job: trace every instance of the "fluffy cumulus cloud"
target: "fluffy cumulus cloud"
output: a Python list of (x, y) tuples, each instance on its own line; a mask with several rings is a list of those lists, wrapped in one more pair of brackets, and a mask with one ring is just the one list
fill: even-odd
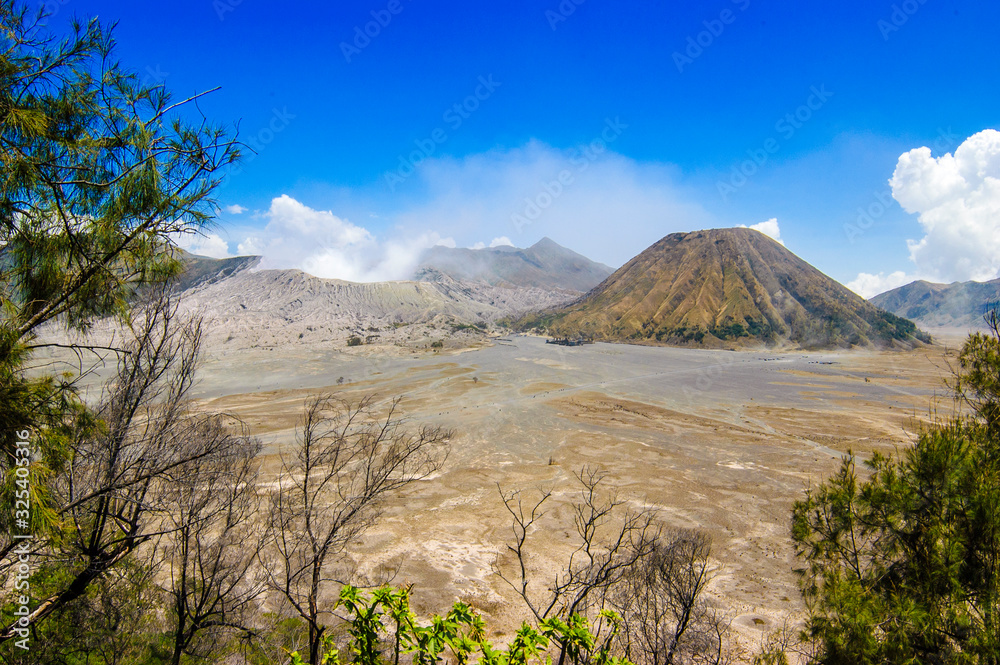
[(223, 209), (228, 213), (234, 215), (239, 215), (245, 213), (248, 209), (238, 204), (234, 204), (232, 205), (228, 205)]
[(776, 218), (771, 218), (771, 219), (755, 224), (748, 226), (741, 224), (737, 226), (741, 228), (748, 228), (756, 230), (770, 237), (784, 246), (784, 243), (780, 236), (780, 230), (778, 222)]
[(848, 288), (865, 298), (870, 298), (884, 292), (904, 285), (914, 281), (915, 277), (903, 271), (896, 271), (889, 273), (882, 272), (877, 274), (860, 273), (856, 279), (846, 284)]
[(994, 279), (1000, 275), (1000, 131), (985, 130), (966, 139), (954, 152), (934, 158), (929, 147), (916, 148), (900, 156), (889, 184), (894, 198), (906, 212), (916, 215), (924, 236), (918, 240), (907, 240), (912, 269), (887, 273), (862, 273), (847, 286), (866, 298), (919, 279), (935, 282), (982, 281)]
[(890, 183), (894, 197), (907, 212), (917, 215), (925, 236), (919, 240), (908, 240), (911, 260), (916, 264), (917, 272), (941, 281), (989, 280), (997, 277), (1000, 266), (1000, 131), (986, 130), (969, 137), (954, 153), (934, 158), (926, 147), (909, 151), (900, 157)]
[(214, 258), (226, 258), (232, 256), (229, 252), (228, 244), (222, 237), (215, 233), (194, 232), (192, 233), (179, 233), (171, 234), (170, 238), (180, 248), (192, 254)]
[(296, 268), (319, 277), (364, 282), (406, 279), (411, 275), (423, 250), (436, 244), (454, 245), (454, 241), (431, 232), (416, 235), (402, 234), (397, 238), (380, 240), (368, 230), (339, 217), (329, 211), (314, 210), (285, 194), (273, 200), (269, 209), (264, 215), (268, 223), (259, 233), (247, 237), (238, 246), (239, 254), (258, 254), (262, 256), (262, 268)]

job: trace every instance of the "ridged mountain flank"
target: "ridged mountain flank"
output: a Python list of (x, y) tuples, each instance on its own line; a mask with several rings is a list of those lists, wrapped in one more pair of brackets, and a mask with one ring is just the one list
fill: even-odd
[(986, 325), (983, 317), (991, 310), (1000, 306), (1000, 279), (983, 282), (959, 282), (944, 284), (916, 281), (873, 297), (869, 301), (876, 306), (913, 320), (922, 326), (967, 329), (984, 329)]
[(867, 346), (885, 346), (928, 339), (912, 322), (877, 308), (761, 233), (745, 227), (670, 234), (642, 252), (579, 300), (567, 306), (526, 317), (519, 322), (522, 328), (542, 328), (557, 336), (584, 336), (607, 341), (635, 341), (714, 346), (793, 344), (805, 348)]

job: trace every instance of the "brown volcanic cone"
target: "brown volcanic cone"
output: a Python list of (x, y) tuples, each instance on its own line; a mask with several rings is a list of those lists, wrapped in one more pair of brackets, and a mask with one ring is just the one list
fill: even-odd
[(920, 333), (912, 322), (880, 310), (796, 256), (776, 241), (752, 229), (736, 228), (672, 234), (652, 245), (575, 303), (522, 319), (522, 328), (541, 327), (558, 336), (586, 336), (606, 340), (705, 344), (765, 342), (769, 344), (788, 342), (806, 347), (884, 344), (914, 341)]

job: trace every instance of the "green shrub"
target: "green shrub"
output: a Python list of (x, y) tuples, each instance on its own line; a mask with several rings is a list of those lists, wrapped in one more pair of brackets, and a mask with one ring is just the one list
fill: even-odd
[[(568, 665), (632, 665), (626, 658), (614, 655), (614, 649), (618, 647), (621, 619), (611, 611), (601, 612), (597, 628), (592, 627), (585, 617), (574, 614), (565, 619), (554, 617), (540, 622), (537, 628), (524, 622), (506, 649), (497, 649), (486, 639), (487, 627), (483, 619), (468, 605), (459, 600), (445, 616), (433, 616), (428, 626), (420, 626), (410, 608), (408, 589), (384, 586), (366, 594), (351, 586), (344, 586), (337, 604), (350, 615), (346, 628), (351, 640), (342, 654), (331, 637), (325, 640), (322, 663), (333, 664), (352, 662), (358, 665), (377, 665), (401, 662), (400, 655), (409, 654), (414, 665), (434, 665), (443, 661), (464, 665), (475, 662), (481, 665), (543, 665), (554, 662), (550, 648), (563, 655)], [(297, 652), (291, 654), (291, 665), (303, 665), (303, 658)]]
[(805, 561), (801, 587), (809, 612), (805, 633), (819, 649), (814, 663), (996, 663), (1000, 647), (1000, 453), (1000, 323), (994, 315), (990, 333), (971, 334), (961, 350), (952, 389), (968, 406), (972, 415), (933, 426), (921, 434), (915, 445), (892, 457), (876, 453), (859, 473), (853, 455), (844, 461), (839, 471), (794, 505), (792, 534), (799, 555)]

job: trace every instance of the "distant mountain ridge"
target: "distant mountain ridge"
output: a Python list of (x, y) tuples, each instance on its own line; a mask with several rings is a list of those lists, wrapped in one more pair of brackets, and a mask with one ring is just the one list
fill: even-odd
[[(173, 285), (187, 311), (207, 314), (206, 327), (216, 343), (233, 339), (232, 345), (277, 345), (289, 337), (307, 342), (342, 340), (352, 334), (393, 343), (452, 326), (471, 327), (481, 331), (491, 323), (520, 315), (532, 310), (559, 305), (579, 297), (583, 291), (572, 288), (598, 281), (612, 271), (546, 239), (525, 250), (507, 247), (484, 250), (453, 250), (430, 254), (445, 259), (439, 264), (424, 264), (422, 280), (361, 283), (315, 277), (296, 269), (261, 269), (261, 256), (246, 256), (217, 259), (177, 251), (183, 268)], [(466, 261), (471, 254), (478, 262)]]
[[(433, 279), (363, 283), (316, 277), (295, 269), (261, 269), (261, 256), (244, 256), (219, 259), (179, 252), (183, 270), (173, 283), (174, 289), (189, 301), (211, 309), (215, 312), (255, 312), (259, 315), (276, 314), (290, 321), (289, 312), (315, 310), (308, 316), (323, 319), (348, 319), (356, 322), (371, 317), (386, 321), (429, 321), (441, 316), (465, 322), (492, 321), (536, 308), (569, 301), (580, 294), (565, 287), (589, 279), (587, 260), (553, 243), (523, 250), (507, 247), (495, 251), (467, 250), (474, 253), (486, 251), (486, 257), (499, 253), (510, 255), (511, 261), (481, 261), (479, 272), (463, 275), (455, 268), (463, 264), (452, 254), (446, 254), (454, 264), (445, 267), (466, 278), (457, 279), (428, 265), (423, 274)], [(495, 276), (489, 284), (482, 266), (504, 275), (506, 279)], [(538, 262), (534, 271), (524, 270), (524, 261)], [(555, 256), (557, 261), (540, 260), (546, 250)], [(570, 272), (564, 276), (558, 272), (565, 265)]]
[(845, 347), (912, 343), (922, 336), (912, 322), (878, 309), (765, 235), (751, 229), (737, 228), (670, 234), (648, 248), (576, 302), (522, 318), (519, 323), (522, 328), (541, 327), (558, 336), (583, 335), (605, 340), (642, 341), (713, 346), (755, 343), (789, 343), (803, 347)]
[(222, 280), (231, 277), (239, 272), (257, 267), (262, 257), (252, 255), (218, 259), (193, 254), (179, 249), (178, 255), (182, 265), (182, 271), (173, 282), (174, 290), (183, 291), (208, 283)]
[(949, 284), (935, 283), (919, 280), (878, 295), (869, 300), (873, 305), (912, 320), (923, 326), (947, 328), (980, 328), (984, 326), (983, 317), (989, 310), (1000, 305), (1000, 278), (985, 282), (956, 282)]
[(613, 272), (612, 268), (589, 259), (560, 245), (547, 237), (524, 249), (507, 246), (478, 249), (454, 248), (436, 246), (427, 250), (422, 256), (413, 277), (417, 281), (440, 282), (442, 275), (459, 282), (481, 282), (492, 286), (541, 288), (584, 293), (598, 284)]

